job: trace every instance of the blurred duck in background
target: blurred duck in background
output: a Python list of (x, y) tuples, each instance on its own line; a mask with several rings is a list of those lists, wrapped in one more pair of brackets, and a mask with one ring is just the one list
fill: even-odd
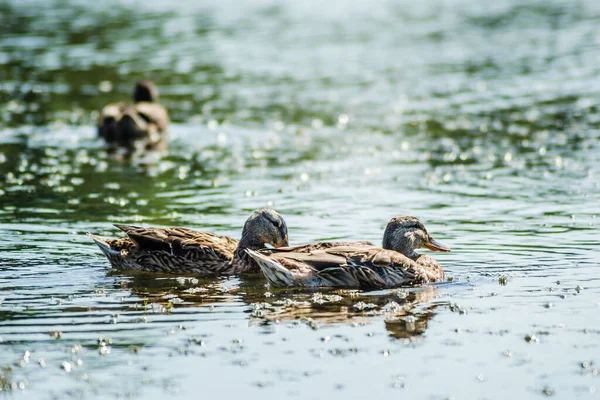
[(158, 90), (152, 81), (142, 80), (136, 84), (133, 94), (133, 103), (122, 102), (110, 104), (104, 107), (98, 120), (98, 135), (103, 138), (109, 146), (109, 150), (114, 150), (119, 147), (124, 148), (130, 153), (139, 150), (157, 150), (165, 147), (165, 134), (169, 124), (169, 118), (167, 110), (158, 103)]

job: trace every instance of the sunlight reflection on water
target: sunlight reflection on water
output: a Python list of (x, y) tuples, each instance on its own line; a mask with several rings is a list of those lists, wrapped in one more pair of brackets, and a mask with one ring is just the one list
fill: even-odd
[[(95, 3), (6, 2), (1, 6), (0, 71), (0, 261), (0, 389), (37, 398), (131, 396), (162, 399), (167, 392), (185, 397), (196, 393), (295, 397), (388, 396), (396, 391), (418, 398), (528, 397), (555, 394), (560, 398), (587, 397), (597, 389), (598, 281), (597, 224), (599, 194), (597, 24), (600, 14), (597, 2), (480, 2), (466, 0), (455, 2), (342, 2), (320, 3), (226, 2)], [(191, 227), (236, 236), (253, 208), (273, 206), (287, 219), (292, 244), (328, 239), (359, 239), (380, 242), (385, 223), (394, 215), (418, 215), (433, 234), (453, 248), (452, 254), (435, 254), (453, 280), (436, 285), (377, 292), (269, 290), (259, 276), (207, 279), (112, 272), (84, 232), (115, 236), (114, 222)], [(156, 163), (122, 163), (109, 158), (95, 137), (94, 118), (102, 104), (129, 96), (132, 82), (144, 75), (156, 80), (173, 119), (169, 148)]]

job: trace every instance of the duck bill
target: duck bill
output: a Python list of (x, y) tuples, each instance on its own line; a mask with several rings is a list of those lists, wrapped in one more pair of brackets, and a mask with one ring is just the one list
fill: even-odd
[(281, 241), (274, 244), (273, 246), (276, 248), (284, 247), (288, 247), (288, 236), (286, 235)]
[(450, 248), (438, 242), (432, 238), (429, 241), (424, 244), (425, 247), (433, 251), (450, 252), (451, 250)]

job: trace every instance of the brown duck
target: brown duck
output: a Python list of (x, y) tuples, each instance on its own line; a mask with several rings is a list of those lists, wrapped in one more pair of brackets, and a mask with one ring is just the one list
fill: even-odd
[(387, 225), (384, 235), (382, 248), (366, 244), (331, 246), (327, 248), (314, 248), (297, 252), (295, 248), (269, 249), (265, 251), (246, 250), (258, 264), (270, 284), (275, 287), (339, 287), (372, 289), (373, 288), (387, 288), (407, 284), (443, 281), (444, 273), (440, 265), (431, 257), (419, 254), (414, 250), (424, 247), (436, 251), (447, 252), (451, 249), (433, 239), (424, 226), (416, 217), (402, 216), (391, 219)]
[(158, 103), (158, 90), (152, 81), (144, 80), (136, 84), (133, 94), (134, 103), (123, 102), (110, 104), (104, 107), (98, 120), (98, 135), (103, 138), (111, 147), (140, 148), (149, 150), (164, 147), (165, 133), (169, 124), (169, 118), (168, 113), (164, 107)]
[(113, 268), (121, 270), (132, 270), (162, 272), (203, 274), (235, 274), (260, 271), (257, 264), (246, 254), (245, 249), (260, 250), (267, 244), (277, 247), (288, 245), (287, 228), (285, 221), (276, 211), (269, 209), (261, 209), (254, 212), (246, 221), (239, 241), (226, 236), (184, 228), (144, 228), (126, 225), (114, 225), (127, 234), (127, 237), (118, 239), (107, 239), (88, 233), (108, 259)]

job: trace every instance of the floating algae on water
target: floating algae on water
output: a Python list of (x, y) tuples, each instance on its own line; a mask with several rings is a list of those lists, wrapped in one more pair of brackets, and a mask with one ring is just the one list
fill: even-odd
[[(416, 398), (584, 397), (596, 391), (598, 312), (597, 218), (600, 188), (597, 26), (600, 14), (597, 1), (482, 1), (353, 2), (351, 8), (338, 2), (315, 1), (275, 3), (243, 1), (167, 2), (58, 2), (9, 0), (0, 4), (0, 237), (0, 389), (16, 398), (189, 397), (199, 393), (224, 397), (389, 397), (405, 390)], [(252, 209), (274, 207), (286, 218), (292, 245), (327, 240), (369, 240), (379, 246), (384, 225), (392, 215), (415, 215), (434, 225), (436, 235), (454, 250), (435, 257), (451, 279), (436, 284), (377, 291), (271, 289), (261, 276), (208, 277), (111, 271), (84, 232), (115, 233), (110, 222), (147, 226), (182, 226), (238, 237)], [(142, 78), (155, 80), (171, 119), (167, 149), (150, 162), (113, 160), (97, 137), (96, 122), (101, 106), (128, 98), (133, 84)]]

